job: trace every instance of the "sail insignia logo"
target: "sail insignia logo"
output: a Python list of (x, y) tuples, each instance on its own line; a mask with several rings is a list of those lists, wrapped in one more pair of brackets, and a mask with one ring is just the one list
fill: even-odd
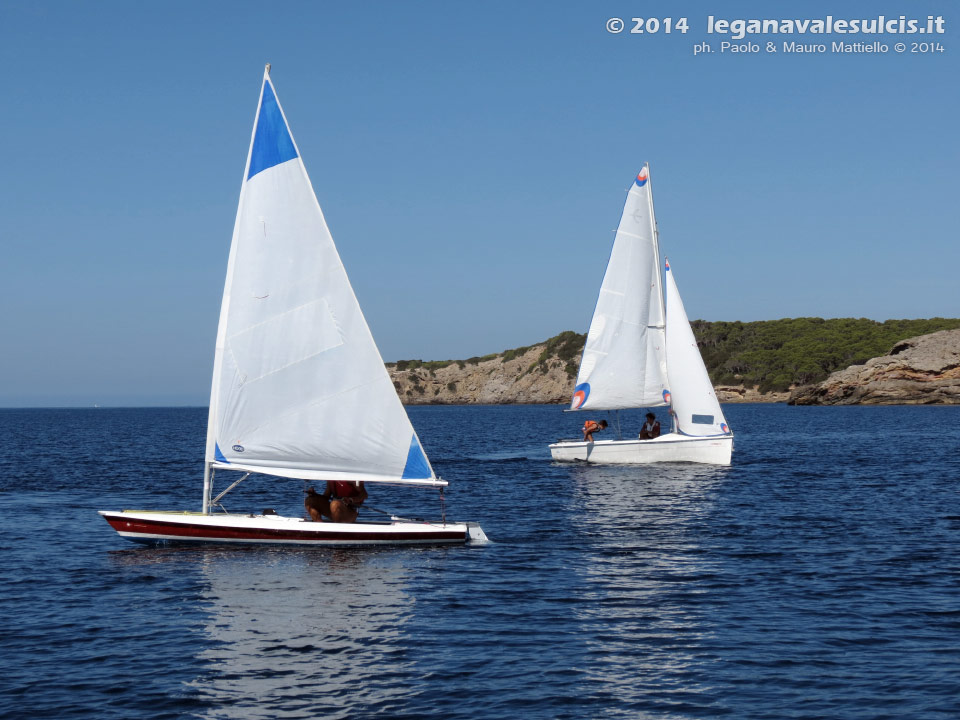
[(726, 423), (721, 423), (720, 427), (724, 434), (729, 434), (729, 429)]
[(670, 392), (668, 389), (664, 389), (662, 393), (663, 399), (665, 403), (670, 404), (671, 404), (671, 401), (672, 397)]
[(232, 446), (232, 448), (235, 452), (242, 453), (245, 451), (245, 447), (239, 444), (236, 444)]
[(649, 175), (648, 174), (648, 170), (645, 166), (638, 174), (635, 180), (636, 185), (639, 187), (643, 187), (647, 183)]
[(575, 391), (573, 395), (572, 403), (573, 409), (577, 409), (583, 406), (589, 395), (590, 391), (590, 387), (589, 383), (582, 383), (575, 387)]

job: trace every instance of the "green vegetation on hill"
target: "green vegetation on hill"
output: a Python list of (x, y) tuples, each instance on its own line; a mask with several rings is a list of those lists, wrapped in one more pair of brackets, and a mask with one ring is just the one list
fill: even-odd
[(758, 386), (761, 392), (788, 390), (790, 386), (814, 383), (825, 379), (830, 373), (887, 353), (901, 340), (942, 330), (960, 328), (960, 319), (889, 320), (882, 323), (862, 318), (823, 319), (819, 318), (797, 318), (771, 321), (743, 322), (718, 322), (694, 321), (692, 327), (712, 381), (717, 385), (742, 383), (748, 386)]
[(546, 372), (548, 360), (553, 357), (557, 358), (564, 364), (564, 368), (568, 376), (575, 378), (586, 339), (586, 334), (578, 334), (572, 331), (565, 331), (545, 341), (545, 348), (537, 359), (527, 371), (538, 369), (542, 372)]
[[(960, 319), (892, 320), (878, 322), (862, 318), (822, 319), (818, 317), (750, 322), (710, 322), (698, 320), (690, 323), (714, 385), (736, 385), (757, 386), (761, 392), (784, 391), (792, 386), (819, 382), (835, 371), (888, 353), (897, 342), (907, 338), (960, 327)], [(546, 347), (525, 372), (546, 371), (550, 360), (559, 359), (569, 377), (575, 377), (587, 335), (566, 331), (541, 343)], [(396, 370), (411, 370), (422, 368), (432, 371), (455, 363), (460, 367), (501, 357), (505, 362), (521, 356), (535, 346), (531, 345), (464, 360), (431, 361), (409, 360), (395, 362)]]
[[(395, 367), (398, 371), (411, 370), (422, 368), (433, 371), (440, 369), (456, 362), (462, 366), (462, 361), (455, 361), (451, 360), (441, 361), (424, 361), (418, 359), (414, 360), (402, 360), (395, 363), (385, 363), (389, 367)], [(489, 357), (496, 357), (494, 355)]]

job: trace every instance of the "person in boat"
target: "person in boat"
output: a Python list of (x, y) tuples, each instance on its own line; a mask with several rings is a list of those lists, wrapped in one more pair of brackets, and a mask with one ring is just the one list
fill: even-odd
[(368, 496), (367, 492), (362, 482), (355, 483), (348, 481), (328, 481), (324, 493), (318, 494), (312, 486), (306, 491), (307, 495), (304, 501), (304, 506), (313, 521), (320, 522), (325, 517), (336, 523), (351, 523), (356, 521), (361, 506)]
[(654, 413), (648, 412), (646, 415), (646, 421), (642, 427), (639, 434), (639, 440), (653, 439), (659, 437), (661, 433), (661, 429), (659, 421), (657, 421)]
[(582, 431), (584, 440), (586, 442), (594, 442), (593, 433), (598, 432), (606, 428), (608, 424), (606, 420), (600, 420), (599, 422), (591, 420), (587, 420), (584, 424)]

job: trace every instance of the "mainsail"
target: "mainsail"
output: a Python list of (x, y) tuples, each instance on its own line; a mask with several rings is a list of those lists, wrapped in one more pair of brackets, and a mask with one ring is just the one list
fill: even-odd
[(339, 479), (434, 485), (447, 484), (436, 478), (388, 375), (348, 279), (270, 79), (268, 67), (264, 75), (241, 192), (229, 258), (217, 337), (206, 449), (207, 466), (314, 480)]
[(648, 165), (644, 165), (629, 190), (586, 341), (570, 409), (622, 409), (665, 405), (664, 393), (666, 382), (663, 297), (659, 267), (659, 252)]
[(666, 261), (666, 344), (668, 371), (672, 396), (672, 410), (680, 433), (692, 436), (707, 436), (726, 435), (730, 433), (698, 347), (678, 290), (670, 264)]

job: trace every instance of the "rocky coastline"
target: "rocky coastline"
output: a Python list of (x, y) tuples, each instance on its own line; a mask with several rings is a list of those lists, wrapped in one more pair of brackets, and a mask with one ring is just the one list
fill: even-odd
[[(469, 360), (436, 362), (409, 361), (387, 364), (388, 372), (403, 403), (409, 405), (473, 404), (566, 404), (572, 396), (584, 337), (569, 333), (529, 347)], [(790, 392), (760, 393), (756, 387), (725, 385), (716, 388), (719, 401), (726, 403), (786, 402)]]
[[(387, 364), (389, 375), (403, 403), (410, 405), (471, 404), (565, 404), (571, 399), (585, 336), (566, 332), (546, 341), (530, 346), (466, 360), (431, 361), (410, 360)], [(886, 355), (834, 372), (821, 382), (781, 391), (761, 392), (758, 386), (747, 384), (717, 384), (714, 390), (722, 403), (769, 403), (784, 402), (794, 405), (867, 404), (960, 404), (960, 329), (939, 331), (898, 341)]]
[(930, 334), (906, 339), (895, 344), (888, 354), (833, 373), (825, 380), (816, 384), (795, 389), (787, 402), (793, 405), (911, 404), (960, 404), (960, 330), (945, 330)]
[(540, 361), (546, 346), (538, 343), (519, 355), (505, 359), (503, 353), (492, 358), (470, 361), (455, 361), (439, 368), (431, 362), (414, 368), (401, 364), (387, 365), (392, 381), (403, 403), (412, 405), (435, 404), (546, 404), (567, 402), (572, 395), (575, 372), (572, 379), (564, 369), (566, 364), (554, 356)]

